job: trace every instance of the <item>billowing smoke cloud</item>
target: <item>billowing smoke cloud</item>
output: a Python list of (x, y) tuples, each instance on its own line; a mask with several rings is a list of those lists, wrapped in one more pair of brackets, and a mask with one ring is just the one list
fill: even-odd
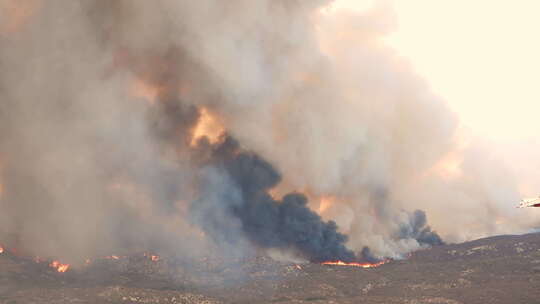
[[(456, 174), (449, 176), (441, 164), (459, 148), (455, 136), (457, 119), (401, 59), (380, 41), (392, 23), (391, 10), (382, 6), (365, 15), (329, 15), (320, 12), (330, 1), (247, 0), (229, 1), (145, 1), (141, 0), (52, 1), (11, 1), (0, 13), (5, 14), (18, 5), (26, 5), (28, 14), (0, 25), (0, 168), (2, 188), (0, 199), (0, 240), (41, 256), (61, 257), (74, 260), (121, 250), (160, 250), (190, 257), (215, 252), (236, 257), (269, 248), (282, 249), (313, 261), (398, 256), (424, 246), (442, 244), (442, 240), (427, 223), (426, 212), (434, 228), (453, 241), (503, 231), (515, 231), (528, 224), (512, 226), (501, 201), (518, 197), (512, 182), (497, 186), (505, 170), (471, 153), (471, 161), (458, 158)], [(219, 138), (196, 137), (198, 125), (205, 121), (204, 111), (211, 113), (228, 133)], [(324, 211), (318, 204), (322, 197), (336, 198)], [(491, 215), (478, 217), (487, 209)], [(495, 226), (494, 218), (505, 223)]]
[[(354, 260), (355, 254), (345, 247), (346, 236), (338, 232), (335, 222), (325, 222), (307, 207), (307, 199), (300, 194), (289, 194), (278, 202), (267, 193), (282, 179), (274, 168), (255, 154), (241, 151), (230, 137), (214, 145), (202, 140), (193, 148), (194, 129), (200, 119), (200, 104), (210, 107), (214, 103), (227, 102), (229, 88), (225, 88), (206, 61), (202, 61), (184, 45), (182, 39), (165, 42), (151, 41), (172, 34), (167, 28), (176, 16), (164, 24), (156, 24), (148, 41), (139, 41), (138, 26), (160, 17), (160, 10), (172, 5), (180, 16), (187, 15), (177, 10), (192, 4), (178, 5), (165, 1), (151, 5), (151, 16), (137, 16), (147, 9), (148, 3), (98, 1), (89, 3), (51, 1), (19, 30), (4, 39), (14, 44), (2, 48), (3, 63), (13, 69), (13, 74), (2, 75), (4, 90), (2, 109), (2, 141), (1, 150), (5, 191), (2, 195), (2, 238), (4, 242), (42, 256), (59, 256), (71, 259), (123, 250), (174, 250), (203, 252), (205, 244), (196, 237), (205, 231), (217, 246), (230, 248), (229, 254), (244, 254), (250, 247), (291, 249), (301, 256), (314, 261), (333, 259)], [(19, 67), (23, 58), (36, 61), (33, 67)], [(146, 96), (144, 90), (153, 90), (153, 96)], [(201, 10), (204, 4), (191, 9)], [(180, 245), (190, 239), (189, 245)]]
[[(248, 239), (262, 248), (276, 248), (286, 250), (294, 250), (299, 255), (311, 261), (325, 261), (335, 259), (346, 261), (352, 261), (356, 259), (354, 253), (345, 247), (347, 237), (337, 231), (337, 225), (333, 221), (325, 222), (314, 212), (307, 207), (307, 199), (304, 195), (297, 193), (286, 194), (281, 201), (275, 200), (268, 192), (280, 182), (281, 178), (279, 174), (270, 164), (254, 154), (240, 151), (237, 143), (232, 138), (228, 137), (212, 151), (213, 157), (219, 159), (213, 166), (223, 172), (222, 174), (230, 178), (230, 183), (234, 186), (223, 187), (222, 181), (216, 184), (212, 181), (205, 183), (204, 193), (200, 200), (193, 205), (194, 212), (198, 214), (203, 227), (214, 236), (218, 235), (221, 239), (228, 238), (228, 243), (233, 243), (237, 241), (239, 235), (245, 234)], [(223, 220), (233, 218), (239, 219), (238, 229), (222, 229), (230, 225)], [(240, 191), (231, 193), (230, 188)], [(217, 202), (209, 208), (208, 203)], [(236, 235), (227, 235), (234, 231)], [(210, 175), (215, 178), (215, 173)]]
[(399, 238), (404, 239), (413, 239), (417, 240), (419, 244), (424, 245), (440, 245), (444, 244), (438, 234), (431, 230), (430, 226), (426, 226), (427, 222), (425, 211), (417, 210), (410, 216), (410, 222), (402, 226), (399, 234)]

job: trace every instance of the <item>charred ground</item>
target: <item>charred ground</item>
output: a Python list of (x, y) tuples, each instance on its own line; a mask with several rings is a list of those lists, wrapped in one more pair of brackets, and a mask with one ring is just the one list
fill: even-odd
[(391, 262), (373, 269), (278, 262), (268, 258), (257, 258), (230, 262), (202, 259), (198, 266), (175, 259), (164, 259), (154, 262), (139, 254), (119, 260), (100, 260), (87, 267), (74, 269), (62, 274), (44, 265), (6, 253), (0, 255), (0, 303), (238, 303), (457, 303), (538, 303), (540, 295), (540, 233), (517, 236), (500, 236), (459, 244), (438, 246), (431, 249), (416, 252), (407, 260)]

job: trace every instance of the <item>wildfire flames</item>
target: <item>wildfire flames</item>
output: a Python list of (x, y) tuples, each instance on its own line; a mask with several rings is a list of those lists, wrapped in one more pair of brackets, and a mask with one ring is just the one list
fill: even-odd
[(332, 196), (324, 196), (320, 199), (320, 203), (318, 213), (321, 214), (325, 212), (330, 206), (336, 203), (337, 199), (336, 197)]
[[(374, 268), (382, 265), (390, 261), (389, 260), (385, 260), (375, 263), (355, 263), (357, 262), (347, 263), (339, 260), (337, 261), (329, 261), (321, 263), (322, 265), (339, 266), (345, 266), (367, 268)], [(54, 269), (60, 273), (64, 273), (68, 271), (71, 267), (71, 265), (62, 263), (57, 260), (55, 260), (48, 264), (50, 265), (48, 266)], [(151, 260), (152, 262), (156, 262), (160, 261), (160, 256), (147, 253), (144, 253), (144, 256)], [(114, 260), (119, 260), (126, 257), (123, 256), (112, 255), (103, 257), (103, 259)], [(85, 265), (90, 265), (93, 261), (89, 259), (85, 259)], [(43, 261), (38, 257), (34, 258), (34, 260), (37, 264)], [(5, 252), (4, 248), (0, 245), (0, 254)], [(302, 269), (298, 264), (295, 268)]]
[(61, 263), (58, 261), (54, 261), (49, 264), (49, 265), (51, 268), (55, 268), (58, 272), (63, 273), (67, 271), (70, 267), (70, 265), (69, 264), (65, 264)]
[[(54, 260), (47, 265), (60, 273), (64, 273), (73, 267), (69, 264), (63, 263), (57, 260)], [(157, 262), (161, 260), (160, 256), (148, 253), (144, 253), (144, 256), (151, 260), (153, 262)], [(100, 259), (115, 260), (119, 260), (128, 256), (109, 255), (111, 256), (105, 256)], [(47, 261), (37, 256), (32, 259), (35, 263), (42, 263)], [(86, 266), (92, 264), (92, 259), (86, 259), (85, 262)], [(0, 254), (6, 253), (6, 249), (2, 246), (0, 246)], [(13, 249), (9, 249), (9, 253), (16, 255), (17, 251)]]
[(160, 260), (160, 257), (156, 255), (152, 255), (146, 254), (144, 255), (149, 258), (151, 261), (156, 262)]
[(346, 266), (356, 267), (367, 268), (373, 268), (378, 267), (388, 262), (388, 260), (386, 260), (376, 263), (348, 263), (341, 261), (331, 261), (323, 262), (322, 265), (327, 265)]
[(205, 137), (212, 143), (218, 142), (219, 137), (224, 131), (223, 127), (216, 117), (209, 112), (205, 107), (201, 107), (199, 120), (197, 124), (193, 130), (192, 139), (190, 144), (192, 147), (197, 145), (196, 144), (200, 138)]
[[(62, 273), (67, 272), (70, 268), (70, 264), (65, 264), (61, 263), (58, 261), (54, 261), (49, 264), (50, 268), (55, 268), (58, 272)], [(160, 258), (158, 255), (154, 255), (145, 253), (144, 256), (149, 258), (152, 262), (156, 262), (160, 260)], [(125, 256), (109, 255), (111, 256), (107, 256), (103, 257), (103, 259), (112, 260), (119, 260), (127, 257)], [(86, 265), (90, 265), (93, 261), (90, 259), (86, 259), (85, 262)], [(36, 260), (37, 263), (41, 262), (38, 260)]]

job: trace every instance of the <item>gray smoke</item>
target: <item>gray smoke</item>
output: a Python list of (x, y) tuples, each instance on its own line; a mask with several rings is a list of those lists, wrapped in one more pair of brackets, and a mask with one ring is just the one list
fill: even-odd
[[(108, 0), (85, 1), (25, 0), (0, 5), (0, 32), (0, 181), (3, 185), (0, 200), (0, 241), (41, 256), (75, 260), (118, 251), (155, 250), (196, 257), (212, 251), (235, 257), (270, 248), (284, 249), (311, 260), (398, 257), (414, 249), (442, 243), (435, 229), (446, 239), (457, 240), (521, 228), (528, 223), (511, 220), (501, 202), (515, 199), (518, 192), (499, 164), (471, 152), (459, 165), (462, 175), (448, 179), (438, 173), (436, 165), (455, 149), (456, 118), (401, 59), (379, 41), (392, 25), (390, 10), (382, 6), (365, 15), (325, 15), (319, 11), (331, 1), (241, 0), (236, 1)], [(228, 134), (216, 142), (204, 137), (193, 146), (196, 125), (203, 119), (202, 108), (214, 114)], [(332, 205), (317, 214), (321, 197), (336, 197)], [(7, 13), (12, 5), (27, 5), (24, 17)], [(416, 209), (426, 210), (433, 230), (427, 223), (425, 213)], [(503, 219), (504, 225), (495, 225), (493, 219)], [(487, 209), (491, 216), (479, 216)], [(230, 144), (233, 137), (241, 144)]]
[[(311, 261), (321, 262), (331, 260), (353, 261), (357, 259), (352, 251), (345, 247), (347, 237), (337, 231), (337, 225), (334, 221), (325, 222), (314, 212), (307, 207), (307, 197), (299, 193), (291, 193), (286, 195), (278, 202), (267, 192), (280, 182), (281, 178), (279, 174), (269, 163), (252, 153), (241, 151), (239, 145), (231, 137), (224, 137), (223, 142), (213, 148), (212, 155), (215, 160), (211, 161), (213, 169), (228, 177), (231, 185), (223, 186), (222, 178), (216, 183), (214, 179), (204, 183), (204, 189), (202, 197), (193, 206), (193, 210), (205, 230), (213, 236), (232, 244), (236, 243), (240, 235), (244, 235), (252, 242), (262, 248), (274, 248), (286, 250), (294, 250), (298, 255)], [(229, 218), (238, 219), (238, 222), (227, 222)], [(209, 174), (210, 178), (215, 178), (216, 174)], [(238, 192), (231, 192), (230, 189), (238, 189)]]
[(417, 240), (420, 245), (440, 245), (444, 244), (439, 235), (433, 231), (431, 229), (427, 224), (426, 213), (420, 210), (417, 210), (410, 215), (409, 223), (403, 224), (399, 233), (399, 238), (404, 239), (413, 239)]
[[(226, 150), (229, 140), (215, 147), (203, 147), (204, 139), (194, 150), (190, 145), (193, 129), (200, 118), (198, 105), (180, 94), (181, 87), (189, 82), (204, 101), (220, 102), (224, 100), (214, 82), (211, 68), (203, 65), (178, 42), (133, 44), (123, 45), (125, 39), (137, 37), (136, 29), (122, 28), (134, 22), (148, 21), (136, 17), (140, 3), (99, 1), (86, 3), (53, 1), (43, 6), (21, 31), (7, 37), (13, 44), (2, 48), (2, 62), (13, 69), (13, 74), (2, 75), (2, 84), (7, 87), (2, 98), (2, 140), (1, 150), (4, 178), (2, 240), (10, 245), (40, 256), (61, 257), (70, 260), (114, 252), (135, 250), (188, 251), (202, 251), (204, 244), (196, 244), (199, 231), (207, 232), (218, 247), (236, 249), (240, 254), (252, 247), (293, 249), (309, 260), (340, 259), (352, 260), (355, 253), (345, 248), (346, 237), (337, 231), (337, 224), (323, 222), (319, 216), (307, 208), (305, 198), (298, 194), (288, 195), (279, 203), (266, 192), (280, 181), (279, 175), (271, 165), (251, 153)], [(163, 88), (152, 104), (132, 96), (130, 83), (134, 77)], [(24, 57), (35, 61), (36, 68), (18, 68)], [(152, 7), (158, 17), (162, 5), (171, 5), (165, 1)], [(26, 79), (23, 87), (15, 79)], [(132, 9), (135, 16), (124, 17)], [(209, 90), (199, 89), (206, 84)], [(46, 32), (52, 35), (40, 37)]]

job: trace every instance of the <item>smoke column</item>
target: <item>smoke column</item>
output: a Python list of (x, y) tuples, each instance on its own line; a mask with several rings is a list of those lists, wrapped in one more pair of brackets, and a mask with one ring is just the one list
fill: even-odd
[[(183, 1), (101, 0), (91, 1), (2, 1), (0, 14), (12, 18), (0, 24), (0, 176), (0, 239), (35, 254), (74, 260), (121, 250), (148, 248), (193, 257), (213, 250), (228, 256), (243, 256), (261, 249), (279, 248), (312, 261), (398, 257), (417, 248), (489, 234), (524, 230), (530, 222), (516, 222), (501, 202), (517, 199), (517, 191), (500, 164), (484, 156), (482, 146), (462, 152), (455, 136), (457, 119), (401, 59), (378, 40), (391, 30), (392, 11), (383, 5), (363, 15), (328, 15), (320, 12), (330, 1), (241, 0), (235, 1)], [(195, 136), (209, 117), (218, 125), (216, 136)], [(449, 175), (440, 167), (458, 150), (456, 175)], [(334, 197), (329, 207), (317, 214), (322, 197)]]

